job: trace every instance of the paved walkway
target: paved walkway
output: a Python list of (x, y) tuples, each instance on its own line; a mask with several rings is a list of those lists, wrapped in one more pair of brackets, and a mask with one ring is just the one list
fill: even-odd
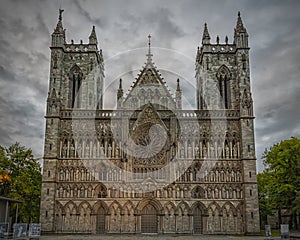
[[(223, 239), (228, 240), (263, 240), (267, 238), (260, 236), (230, 236), (218, 235), (214, 236), (208, 235), (192, 235), (194, 236), (188, 235), (121, 235), (117, 234), (115, 235), (76, 235), (51, 235), (43, 236), (39, 239), (44, 240), (114, 240), (118, 239), (127, 240), (157, 240), (155, 239), (162, 240), (174, 240), (172, 239), (181, 240), (207, 240), (205, 239), (212, 240), (219, 240)], [(273, 237), (274, 240), (280, 239), (280, 237)]]

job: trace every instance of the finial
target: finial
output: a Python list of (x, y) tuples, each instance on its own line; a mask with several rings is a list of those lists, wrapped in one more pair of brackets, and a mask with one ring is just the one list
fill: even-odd
[(59, 19), (61, 22), (62, 18), (62, 13), (65, 11), (63, 9), (59, 8)]
[(238, 17), (236, 27), (236, 31), (245, 31), (245, 29), (243, 25), (243, 22), (242, 21), (240, 12), (238, 12)]
[(225, 43), (228, 44), (228, 36), (226, 35), (225, 39)]
[(210, 44), (210, 36), (208, 30), (207, 23), (204, 24), (204, 29), (202, 39), (202, 44)]
[(219, 36), (217, 34), (216, 41), (218, 45), (219, 43)]
[(149, 40), (148, 45), (150, 48), (151, 44), (151, 35), (149, 33), (148, 38)]
[(181, 91), (180, 85), (180, 81), (178, 77), (177, 82), (177, 87), (176, 91)]
[(149, 33), (148, 37), (149, 41), (148, 39), (148, 54), (146, 55), (147, 57), (147, 64), (151, 64), (152, 62), (152, 57), (153, 55), (151, 53), (151, 37), (152, 37)]

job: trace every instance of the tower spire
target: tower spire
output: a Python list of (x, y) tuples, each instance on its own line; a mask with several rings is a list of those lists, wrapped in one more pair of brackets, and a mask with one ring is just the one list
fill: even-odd
[(238, 17), (236, 27), (236, 31), (239, 32), (246, 32), (246, 30), (243, 25), (243, 23), (241, 17), (240, 10), (238, 13)]
[(234, 43), (238, 46), (236, 47), (247, 48), (248, 46), (248, 36), (246, 28), (244, 27), (240, 12), (238, 12), (238, 15), (237, 22), (236, 26), (234, 30)]
[(152, 37), (149, 33), (148, 38), (148, 54), (146, 55), (147, 57), (147, 65), (150, 64), (152, 64), (152, 58), (153, 54), (151, 52), (151, 37)]
[(63, 9), (59, 8), (59, 16), (58, 20), (54, 33), (62, 33), (64, 32), (62, 24), (62, 14), (64, 11)]
[(96, 44), (97, 46), (98, 43), (95, 29), (95, 25), (94, 27), (93, 25), (91, 33), (89, 37), (89, 44)]
[(57, 24), (52, 35), (52, 46), (62, 46), (65, 42), (65, 30), (63, 29), (62, 20), (62, 14), (64, 11), (63, 9), (59, 8), (59, 15)]
[(204, 26), (204, 28), (202, 40), (202, 44), (210, 44), (210, 36), (208, 30), (207, 23), (205, 23)]

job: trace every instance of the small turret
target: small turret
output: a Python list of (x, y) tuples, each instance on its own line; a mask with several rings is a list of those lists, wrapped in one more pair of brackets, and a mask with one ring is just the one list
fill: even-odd
[(92, 44), (97, 45), (98, 43), (95, 29), (95, 25), (94, 27), (93, 25), (91, 33), (89, 37), (89, 44)]
[(207, 26), (207, 23), (205, 23), (204, 28), (202, 40), (202, 45), (210, 44), (210, 37)]
[(182, 91), (180, 85), (180, 81), (181, 80), (177, 79), (177, 83), (176, 94), (175, 93), (176, 97), (176, 105), (177, 109), (182, 109)]
[(63, 29), (62, 20), (62, 14), (64, 11), (63, 9), (59, 9), (59, 18), (55, 30), (54, 28), (54, 32), (52, 34), (52, 47), (60, 47), (64, 45), (66, 40), (65, 37), (65, 30)]
[(247, 31), (243, 24), (240, 14), (240, 12), (238, 12), (238, 17), (236, 27), (234, 31), (234, 43), (236, 44), (237, 48), (248, 48), (248, 36)]

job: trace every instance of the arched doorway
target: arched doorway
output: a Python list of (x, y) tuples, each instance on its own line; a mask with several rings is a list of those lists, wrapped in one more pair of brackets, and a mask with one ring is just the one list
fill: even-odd
[(148, 204), (142, 209), (141, 222), (141, 232), (144, 233), (157, 233), (158, 231), (158, 219), (157, 212), (154, 206), (150, 204)]
[(199, 206), (197, 206), (196, 208), (195, 206), (193, 217), (194, 215), (193, 223), (194, 233), (197, 234), (201, 234), (203, 231), (202, 214), (202, 212)]
[(105, 220), (106, 212), (103, 206), (102, 206), (98, 209), (96, 217), (97, 218), (96, 221), (96, 233), (105, 233)]

